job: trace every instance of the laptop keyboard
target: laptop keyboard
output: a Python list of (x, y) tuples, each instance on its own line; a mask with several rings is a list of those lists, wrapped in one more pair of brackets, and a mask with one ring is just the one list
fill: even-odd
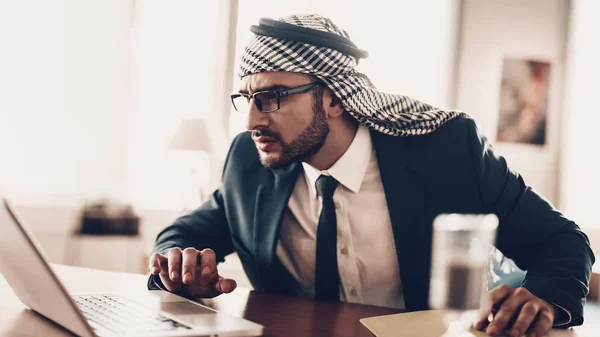
[(168, 318), (155, 311), (117, 295), (112, 294), (108, 295), (101, 294), (99, 295), (78, 295), (72, 296), (74, 300), (96, 333), (101, 336), (103, 335), (102, 330), (105, 329), (115, 334), (119, 334), (147, 332), (165, 332), (188, 331), (192, 328), (182, 324)]

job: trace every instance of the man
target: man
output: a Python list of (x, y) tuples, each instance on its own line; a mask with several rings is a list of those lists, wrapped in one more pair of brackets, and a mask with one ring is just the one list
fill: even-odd
[[(220, 277), (215, 264), (236, 251), (253, 286), (260, 291), (417, 310), (428, 308), (433, 217), (443, 213), (496, 214), (500, 220), (496, 246), (528, 273), (521, 288), (501, 286), (489, 291), (489, 302), (476, 326), (492, 334), (541, 336), (553, 326), (569, 326), (582, 324), (583, 304), (594, 259), (586, 235), (527, 186), (518, 174), (509, 170), (504, 159), (495, 155), (486, 139), (479, 134), (474, 122), (461, 112), (440, 110), (404, 96), (379, 93), (366, 76), (357, 72), (357, 60), (367, 55), (349, 40), (347, 33), (325, 18), (313, 14), (273, 20), (263, 19), (250, 29), (256, 34), (246, 47), (241, 66), (242, 88), (232, 99), (235, 109), (248, 114), (247, 130), (233, 140), (223, 174), (223, 184), (207, 202), (160, 233), (150, 262), (149, 288), (158, 287), (187, 296), (208, 297), (230, 292), (236, 287), (236, 281)], [(496, 313), (488, 326), (487, 315)]]

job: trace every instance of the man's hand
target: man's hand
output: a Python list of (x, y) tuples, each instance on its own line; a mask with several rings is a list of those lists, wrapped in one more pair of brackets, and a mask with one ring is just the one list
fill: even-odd
[[(488, 292), (487, 297), (482, 306), (480, 320), (476, 323), (475, 328), (482, 331), (487, 325), (486, 333), (495, 336), (505, 333), (511, 337), (519, 337), (525, 334), (529, 337), (540, 337), (550, 330), (553, 324), (556, 315), (554, 307), (548, 302), (537, 297), (524, 288), (512, 288), (505, 285), (501, 285)], [(489, 323), (488, 316), (493, 313), (493, 320)]]
[(212, 298), (223, 293), (230, 293), (238, 286), (234, 280), (221, 277), (218, 273), (216, 262), (216, 256), (213, 250), (207, 249), (200, 251), (193, 248), (187, 248), (182, 251), (180, 248), (171, 248), (166, 256), (159, 253), (154, 253), (149, 260), (149, 269), (153, 275), (159, 275), (162, 282), (168, 291), (178, 294), (194, 297)]

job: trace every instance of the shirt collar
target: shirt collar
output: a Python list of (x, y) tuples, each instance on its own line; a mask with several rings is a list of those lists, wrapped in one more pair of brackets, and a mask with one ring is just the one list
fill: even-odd
[(333, 177), (341, 184), (353, 192), (358, 193), (361, 185), (372, 154), (372, 142), (368, 128), (362, 124), (359, 124), (357, 131), (350, 145), (344, 154), (334, 163), (330, 169), (322, 171), (315, 168), (304, 162), (302, 163), (309, 188), (309, 193), (312, 198), (317, 198), (316, 181), (320, 175), (328, 175)]

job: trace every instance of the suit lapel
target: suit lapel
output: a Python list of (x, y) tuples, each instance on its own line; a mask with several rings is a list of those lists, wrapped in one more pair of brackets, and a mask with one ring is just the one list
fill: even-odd
[(408, 139), (404, 137), (387, 136), (378, 132), (371, 131), (372, 137), (375, 149), (393, 230), (406, 309), (411, 311), (426, 309), (428, 304), (430, 253), (431, 237), (425, 221), (424, 196), (424, 186), (421, 178), (413, 169), (411, 163), (414, 158), (407, 143)]
[(255, 207), (254, 232), (254, 247), (256, 247), (257, 261), (263, 270), (267, 270), (271, 267), (275, 253), (276, 244), (281, 225), (283, 214), (295, 185), (297, 179), (302, 167), (299, 163), (293, 163), (283, 168), (271, 170), (266, 169), (262, 171), (265, 176), (261, 178), (262, 183), (258, 186)]

